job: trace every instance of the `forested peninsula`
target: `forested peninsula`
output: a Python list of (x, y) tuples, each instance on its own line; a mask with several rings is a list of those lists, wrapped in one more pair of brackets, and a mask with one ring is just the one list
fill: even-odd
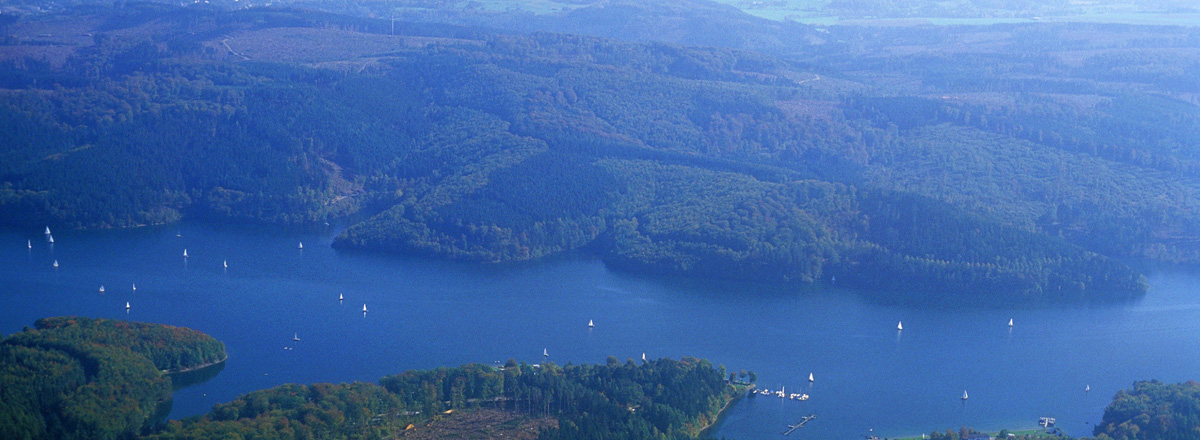
[(695, 358), (649, 360), (639, 363), (610, 357), (605, 365), (523, 364), (511, 359), (504, 367), (473, 364), (452, 368), (410, 371), (382, 378), (379, 383), (288, 385), (250, 393), (232, 402), (215, 406), (208, 415), (168, 423), (165, 429), (144, 438), (152, 440), (220, 438), (354, 438), (367, 439), (402, 438), (571, 439), (686, 439), (698, 437), (732, 400), (744, 394), (747, 387), (726, 382), (725, 369)]
[[(333, 246), (483, 262), (523, 261), (576, 250), (597, 256), (614, 268), (648, 273), (772, 281), (830, 281), (854, 287), (979, 299), (1137, 297), (1147, 289), (1144, 277), (1124, 262), (1131, 259), (1200, 264), (1200, 184), (1194, 178), (1200, 109), (1187, 99), (1200, 85), (1184, 72), (1200, 38), (1194, 30), (1116, 25), (1006, 25), (907, 29), (765, 25), (749, 17), (715, 29), (708, 46), (388, 20), (295, 8), (234, 9), (123, 2), (109, 8), (81, 6), (5, 20), (0, 66), (0, 224), (23, 227), (102, 228), (162, 224), (186, 217), (216, 222), (292, 223), (347, 222)], [(688, 14), (732, 14), (728, 9), (695, 8)], [(727, 36), (755, 35), (758, 46)], [(1099, 49), (1123, 47), (1120, 57)], [(659, 18), (682, 12), (666, 7)]]
[(224, 361), (226, 357), (224, 344), (195, 330), (164, 325), (78, 317), (40, 318), (33, 327), (0, 340), (0, 416), (0, 439), (121, 439), (135, 436), (151, 423), (160, 406), (169, 403), (172, 387), (168, 372), (188, 369)]

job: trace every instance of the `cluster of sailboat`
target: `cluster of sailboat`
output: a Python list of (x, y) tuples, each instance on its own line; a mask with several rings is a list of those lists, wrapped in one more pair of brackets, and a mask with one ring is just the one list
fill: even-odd
[[(765, 396), (775, 396), (780, 398), (801, 401), (806, 401), (811, 397), (805, 393), (786, 393), (786, 386), (781, 386), (780, 390), (774, 391), (766, 388), (756, 391), (751, 391), (754, 393)], [(811, 385), (815, 380), (813, 373), (810, 373), (808, 377), (808, 381)]]
[[(44, 234), (49, 244), (54, 244), (54, 239), (49, 226), (45, 226)], [(183, 248), (182, 255), (185, 260), (190, 258), (187, 248)], [(54, 259), (52, 263), (52, 267), (57, 269), (61, 266), (58, 260)], [(225, 270), (229, 268), (228, 259), (222, 261), (222, 266)], [(106, 292), (105, 285), (100, 285), (98, 291), (102, 294)], [(33, 249), (32, 240), (27, 240), (27, 249)], [(128, 312), (131, 308), (131, 304), (127, 301), (124, 308)], [(132, 291), (136, 292), (137, 288), (136, 283), (132, 283)], [(364, 314), (369, 310), (365, 303), (362, 310)], [(299, 242), (297, 247), (303, 250), (303, 243)], [(339, 302), (344, 300), (343, 295), (339, 293)], [(177, 232), (176, 237), (182, 237), (181, 233)], [(293, 340), (298, 341), (298, 339)]]
[(773, 395), (783, 399), (802, 401), (808, 400), (810, 396), (804, 393), (786, 393), (786, 387), (781, 387), (781, 389), (777, 391), (773, 391), (769, 389), (764, 389), (756, 391), (757, 394), (767, 396)]

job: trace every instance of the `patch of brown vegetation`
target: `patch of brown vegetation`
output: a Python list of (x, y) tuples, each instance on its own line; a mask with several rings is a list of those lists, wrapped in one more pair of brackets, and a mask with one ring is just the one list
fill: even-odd
[(550, 417), (533, 418), (525, 415), (494, 409), (479, 409), (452, 413), (437, 417), (432, 421), (405, 431), (400, 437), (405, 439), (414, 440), (464, 439), (497, 440), (505, 439), (512, 440), (535, 440), (544, 428), (557, 428), (558, 420)]

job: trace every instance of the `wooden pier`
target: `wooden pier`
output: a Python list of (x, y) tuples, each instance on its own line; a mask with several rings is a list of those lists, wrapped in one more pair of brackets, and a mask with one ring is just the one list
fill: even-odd
[(806, 416), (799, 422), (793, 425), (789, 425), (787, 430), (782, 435), (788, 435), (797, 429), (801, 428), (808, 422), (817, 418), (816, 414), (811, 414)]

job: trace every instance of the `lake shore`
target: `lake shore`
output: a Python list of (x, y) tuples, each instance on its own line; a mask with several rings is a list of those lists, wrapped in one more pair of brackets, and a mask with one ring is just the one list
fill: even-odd
[[(1007, 430), (1007, 434), (1012, 434), (1016, 436), (1031, 436), (1034, 438), (1056, 438), (1054, 435), (1047, 433), (1045, 429), (1023, 429), (1021, 430)], [(928, 434), (921, 434), (917, 435), (893, 438), (892, 440), (919, 440), (928, 438)], [(986, 432), (990, 437), (999, 439), (1000, 430), (995, 432)]]
[(224, 362), (229, 358), (227, 354), (218, 360), (200, 365), (177, 369), (161, 370), (161, 374), (168, 374), (166, 375), (183, 373), (200, 370), (202, 369), (220, 364)]
[(733, 385), (741, 391), (735, 396), (727, 400), (725, 404), (717, 413), (710, 422), (705, 425), (697, 432), (698, 436), (702, 436), (710, 429), (718, 423), (726, 412), (735, 401), (746, 397), (748, 392), (752, 392), (756, 386), (752, 384), (747, 385)]

